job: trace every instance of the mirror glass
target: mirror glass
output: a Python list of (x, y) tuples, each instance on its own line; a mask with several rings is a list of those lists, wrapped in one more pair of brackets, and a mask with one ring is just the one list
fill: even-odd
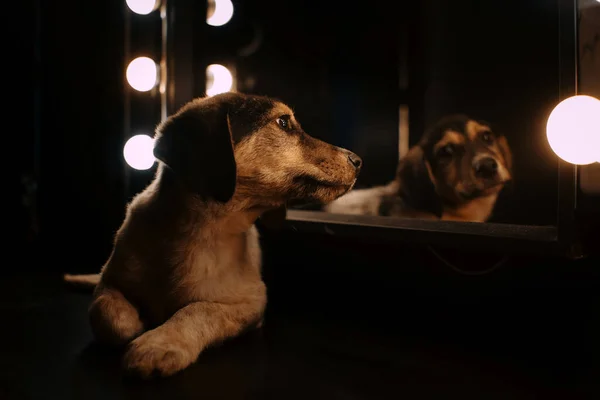
[(600, 1), (596, 0), (579, 0), (578, 15), (578, 59), (579, 63), (578, 74), (579, 82), (578, 93), (588, 95), (600, 98)]
[[(536, 0), (481, 1), (477, 0), (425, 0), (393, 4), (330, 1), (275, 2), (262, 0), (233, 1), (234, 15), (223, 27), (209, 27), (206, 50), (196, 57), (196, 68), (218, 63), (230, 70), (237, 91), (274, 96), (290, 104), (307, 134), (357, 153), (364, 162), (354, 189), (329, 205), (303, 204), (294, 207), (328, 213), (368, 215), (384, 218), (414, 218), (535, 225), (556, 225), (558, 160), (545, 139), (547, 117), (560, 99), (559, 8), (556, 1)], [(599, 71), (597, 23), (595, 33), (590, 33), (579, 52), (590, 59), (583, 68)], [(591, 87), (598, 84), (598, 74), (588, 80), (584, 84)], [(589, 7), (598, 12), (600, 3), (589, 0)], [(208, 76), (207, 84), (214, 84), (214, 76)]]

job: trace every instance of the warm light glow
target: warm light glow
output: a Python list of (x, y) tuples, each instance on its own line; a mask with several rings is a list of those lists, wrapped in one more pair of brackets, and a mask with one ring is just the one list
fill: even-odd
[(144, 134), (140, 134), (132, 137), (125, 143), (123, 151), (124, 158), (128, 165), (137, 170), (146, 170), (152, 167), (155, 161), (155, 158), (153, 152), (154, 140), (149, 136)]
[(547, 124), (547, 139), (553, 151), (562, 159), (572, 164), (587, 165), (600, 160), (600, 100), (590, 96), (578, 95), (566, 99), (559, 103), (550, 114)]
[(126, 0), (126, 2), (131, 11), (142, 15), (146, 15), (158, 8), (160, 0)]
[(158, 80), (158, 66), (153, 60), (147, 57), (138, 57), (129, 63), (126, 73), (126, 77), (129, 84), (135, 89), (139, 91), (147, 91), (152, 89), (156, 84)]
[(213, 64), (208, 66), (206, 71), (207, 79), (207, 85), (206, 94), (209, 96), (230, 91), (233, 85), (233, 78), (231, 72), (227, 68), (222, 65), (218, 64)]
[(227, 23), (232, 18), (234, 10), (231, 0), (208, 0), (207, 17), (207, 23), (212, 26), (221, 26)]

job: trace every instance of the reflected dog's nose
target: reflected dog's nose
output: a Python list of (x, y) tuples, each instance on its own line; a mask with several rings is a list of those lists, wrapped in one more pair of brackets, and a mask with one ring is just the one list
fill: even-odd
[(348, 155), (348, 159), (350, 163), (354, 166), (356, 170), (360, 170), (360, 169), (362, 165), (362, 159), (358, 156), (355, 154), (351, 152), (349, 152)]
[(486, 157), (481, 159), (476, 163), (475, 168), (475, 173), (479, 176), (486, 178), (490, 178), (495, 176), (498, 170), (498, 166), (497, 162), (494, 158)]

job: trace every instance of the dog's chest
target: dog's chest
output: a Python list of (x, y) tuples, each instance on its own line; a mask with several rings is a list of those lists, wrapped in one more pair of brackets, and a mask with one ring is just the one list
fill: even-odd
[(189, 249), (178, 271), (173, 271), (179, 276), (174, 276), (175, 290), (185, 302), (202, 300), (223, 302), (234, 301), (250, 286), (260, 281), (261, 255), (258, 233), (253, 225), (246, 233), (233, 236), (224, 236), (211, 241), (199, 237), (193, 248)]

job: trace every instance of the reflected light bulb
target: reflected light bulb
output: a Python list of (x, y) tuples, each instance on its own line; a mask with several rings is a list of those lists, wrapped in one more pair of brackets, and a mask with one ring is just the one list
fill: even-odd
[(152, 89), (156, 85), (158, 78), (158, 66), (153, 60), (147, 57), (138, 57), (130, 62), (127, 68), (126, 75), (127, 80), (131, 87), (139, 91), (147, 91)]
[(158, 6), (160, 0), (125, 0), (130, 10), (138, 14), (146, 15), (155, 10)]
[(232, 18), (234, 10), (231, 0), (208, 0), (207, 17), (207, 23), (212, 26), (221, 26), (227, 23)]
[(548, 118), (546, 130), (547, 138), (550, 146), (557, 156), (566, 161), (573, 164), (586, 165), (600, 160), (600, 100), (590, 96), (578, 95), (562, 100), (553, 110)]
[(227, 92), (231, 90), (233, 83), (233, 78), (231, 72), (227, 68), (222, 65), (218, 64), (212, 64), (207, 67), (206, 73), (207, 75), (207, 86), (206, 93), (208, 96), (212, 96), (216, 94)]
[(131, 137), (125, 144), (123, 150), (124, 158), (128, 165), (137, 170), (146, 170), (151, 168), (155, 162), (155, 158), (153, 153), (154, 139), (147, 135), (143, 134), (139, 134)]

